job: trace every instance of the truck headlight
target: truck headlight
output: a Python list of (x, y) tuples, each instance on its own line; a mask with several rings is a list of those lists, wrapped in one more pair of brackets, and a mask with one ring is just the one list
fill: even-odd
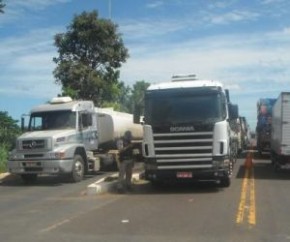
[(65, 157), (65, 152), (61, 151), (59, 152), (55, 152), (50, 154), (50, 157), (53, 159), (64, 159)]
[(21, 154), (18, 154), (18, 153), (11, 151), (13, 152), (9, 152), (8, 156), (9, 160), (13, 160), (22, 159), (25, 157)]
[(59, 142), (65, 142), (65, 138), (67, 137), (58, 137), (56, 140), (57, 144)]
[(216, 167), (220, 167), (222, 163), (221, 161), (217, 160), (213, 160), (212, 163), (213, 166)]
[(66, 140), (66, 137), (60, 137), (56, 138), (54, 145), (54, 147), (58, 147), (62, 145), (62, 142), (63, 144)]

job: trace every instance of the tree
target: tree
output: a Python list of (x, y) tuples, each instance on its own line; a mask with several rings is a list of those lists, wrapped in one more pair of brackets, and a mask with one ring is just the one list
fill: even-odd
[(127, 87), (124, 82), (118, 82), (120, 83), (116, 84), (114, 88), (111, 89), (115, 90), (113, 93), (108, 91), (103, 95), (107, 96), (107, 99), (112, 99), (110, 100), (112, 101), (106, 101), (103, 103), (103, 107), (113, 107), (114, 109), (115, 110), (125, 112), (130, 112), (129, 105), (130, 107), (130, 101), (131, 89), (128, 85)]
[(129, 111), (132, 113), (137, 110), (140, 114), (143, 114), (144, 112), (144, 102), (145, 92), (148, 87), (149, 87), (150, 83), (146, 82), (143, 80), (141, 81), (137, 81), (133, 86), (132, 92), (131, 94), (129, 104), (130, 102)]
[(111, 100), (113, 101), (111, 102), (106, 102), (102, 105), (105, 107), (114, 107), (115, 110), (131, 113), (132, 113), (137, 109), (142, 115), (144, 112), (144, 100), (145, 92), (148, 87), (151, 84), (143, 80), (141, 81), (136, 81), (132, 88), (128, 86), (125, 85), (123, 81), (118, 83), (118, 87), (115, 88), (118, 89), (118, 95), (115, 95), (115, 98)]
[(4, 146), (9, 150), (10, 149), (14, 146), (15, 142), (15, 138), (21, 133), (20, 128), (17, 124), (18, 121), (17, 120), (13, 120), (8, 114), (9, 113), (5, 112), (0, 111), (0, 144)]
[(4, 10), (3, 10), (6, 5), (1, 1), (3, 0), (0, 0), (0, 13), (4, 13)]
[(66, 33), (60, 33), (55, 36), (55, 45), (58, 49), (59, 56), (53, 59), (57, 66), (54, 71), (54, 75), (56, 79), (56, 83), (62, 85), (62, 95), (69, 95), (73, 98), (80, 99), (89, 99), (94, 101), (95, 105), (100, 106), (104, 103), (113, 101), (121, 93), (118, 87), (120, 84), (118, 80), (119, 76), (119, 70), (122, 62), (125, 62), (128, 57), (128, 51), (125, 47), (122, 40), (121, 35), (118, 31), (118, 26), (109, 20), (99, 18), (96, 10), (89, 13), (87, 11), (75, 16), (72, 22), (68, 27)]
[(21, 132), (16, 120), (13, 120), (10, 116), (9, 117), (7, 112), (1, 112), (0, 110), (0, 173), (5, 171), (6, 169), (6, 165), (8, 156), (8, 152), (15, 144), (15, 139), (20, 133)]

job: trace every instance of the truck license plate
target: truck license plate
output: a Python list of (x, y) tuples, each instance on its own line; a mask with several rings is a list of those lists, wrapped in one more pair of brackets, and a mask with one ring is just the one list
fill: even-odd
[(37, 167), (38, 166), (37, 162), (26, 162), (25, 165), (25, 167)]
[(193, 177), (192, 172), (177, 172), (177, 178), (183, 178), (181, 179), (192, 178)]

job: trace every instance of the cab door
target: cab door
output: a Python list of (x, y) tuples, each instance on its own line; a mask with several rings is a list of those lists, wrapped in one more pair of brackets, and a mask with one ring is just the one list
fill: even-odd
[(79, 127), (81, 140), (87, 150), (94, 150), (98, 148), (97, 145), (97, 132), (95, 116), (93, 113), (84, 111), (79, 113)]

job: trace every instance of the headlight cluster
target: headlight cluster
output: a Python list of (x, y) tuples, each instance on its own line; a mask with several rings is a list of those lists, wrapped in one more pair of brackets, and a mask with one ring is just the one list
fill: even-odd
[(61, 144), (62, 146), (65, 141), (66, 143), (66, 137), (60, 137), (56, 138), (54, 145), (54, 147), (59, 147)]
[(213, 160), (212, 164), (214, 165), (212, 166), (219, 167), (224, 163), (220, 160)]
[(56, 140), (57, 143), (61, 142), (65, 142), (66, 138), (67, 137), (58, 137)]
[(64, 159), (65, 157), (65, 152), (63, 151), (59, 151), (61, 152), (56, 152), (50, 153), (50, 158), (55, 159)]

